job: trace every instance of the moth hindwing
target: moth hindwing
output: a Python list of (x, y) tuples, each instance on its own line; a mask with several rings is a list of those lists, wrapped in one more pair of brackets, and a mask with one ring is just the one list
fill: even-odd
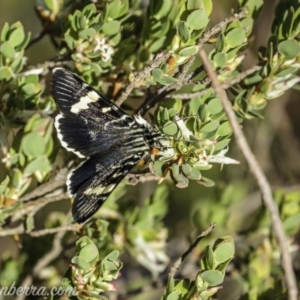
[(55, 125), (60, 142), (65, 149), (73, 152), (78, 156), (85, 159), (79, 166), (69, 173), (67, 183), (69, 196), (74, 198), (72, 213), (75, 220), (80, 223), (84, 222), (94, 214), (118, 184), (126, 175), (157, 143), (161, 136), (160, 132), (153, 128), (149, 123), (139, 116), (130, 116), (71, 72), (62, 68), (55, 68), (53, 74), (51, 88), (52, 93), (60, 113), (55, 117)]

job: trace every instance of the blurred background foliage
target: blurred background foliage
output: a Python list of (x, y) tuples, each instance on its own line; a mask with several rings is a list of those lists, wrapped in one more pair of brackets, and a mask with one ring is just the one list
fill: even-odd
[[(48, 67), (62, 65), (75, 71), (96, 88), (116, 100), (127, 83), (135, 80), (135, 72), (146, 66), (156, 53), (164, 49), (172, 49), (175, 54), (171, 60), (156, 67), (140, 82), (140, 86), (175, 86), (178, 94), (207, 90), (204, 71), (200, 69), (193, 84), (180, 86), (174, 75), (198, 49), (194, 46), (205, 28), (209, 28), (230, 16), (232, 8), (248, 5), (248, 15), (225, 26), (220, 34), (205, 47), (221, 81), (226, 82), (239, 75), (243, 71), (259, 63), (263, 67), (230, 91), (236, 113), (253, 151), (263, 168), (271, 184), (289, 242), (298, 282), (300, 278), (299, 236), (300, 220), (299, 164), (300, 112), (298, 108), (299, 32), (300, 5), (298, 1), (208, 1), (174, 1), (118, 1), (33, 1), (1, 0), (0, 5), (1, 52), (0, 79), (0, 140), (1, 146), (0, 183), (0, 220), (3, 231), (0, 244), (1, 262), (0, 286), (21, 285), (76, 287), (81, 298), (92, 299), (96, 294), (106, 292), (109, 299), (208, 299), (213, 295), (214, 299), (287, 299), (280, 263), (280, 257), (268, 214), (262, 205), (260, 194), (244, 160), (231, 139), (231, 132), (219, 102), (209, 90), (190, 101), (174, 97), (165, 101), (148, 116), (167, 134), (178, 140), (184, 140), (184, 131), (174, 120), (174, 115), (191, 116), (185, 124), (187, 131), (198, 140), (211, 141), (200, 145), (191, 143), (186, 149), (180, 142), (174, 142), (177, 153), (187, 164), (154, 161), (150, 169), (155, 175), (164, 176), (166, 170), (171, 173), (173, 181), (165, 180), (162, 184), (146, 179), (132, 187), (134, 177), (125, 181), (117, 188), (92, 221), (82, 228), (68, 228), (70, 201), (64, 193), (65, 167), (78, 163), (78, 159), (61, 148), (53, 128), (55, 104), (49, 93), (49, 80)], [(167, 280), (168, 266), (186, 250), (191, 243), (212, 222), (216, 222), (216, 227), (194, 250), (184, 262), (176, 276), (177, 281)], [(133, 112), (144, 101), (144, 89), (135, 89), (123, 108)], [(229, 144), (230, 149), (227, 155), (239, 161), (241, 165), (211, 165), (216, 156)], [(44, 265), (48, 251), (57, 253)], [(50, 229), (64, 228), (53, 236)], [(192, 68), (197, 69), (200, 61), (196, 61)], [(38, 39), (44, 27), (45, 36)], [(34, 235), (45, 228), (50, 230)], [(36, 44), (29, 42), (37, 38)]]

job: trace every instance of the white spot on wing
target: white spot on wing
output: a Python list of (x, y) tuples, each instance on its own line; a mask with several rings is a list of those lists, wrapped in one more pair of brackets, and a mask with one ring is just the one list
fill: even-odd
[(114, 189), (115, 185), (116, 184), (110, 184), (112, 185), (104, 186), (100, 185), (94, 188), (90, 188), (86, 189), (87, 190), (83, 193), (86, 195), (90, 195), (93, 194), (100, 195), (104, 193), (104, 192), (107, 193), (111, 192)]
[(89, 108), (88, 105), (90, 103), (92, 103), (98, 101), (99, 97), (97, 93), (94, 91), (90, 91), (87, 95), (80, 98), (78, 103), (75, 103), (75, 104), (71, 106), (71, 112), (77, 114), (81, 111), (79, 110), (84, 110)]
[(103, 113), (110, 112), (111, 111), (111, 107), (103, 107), (101, 110)]

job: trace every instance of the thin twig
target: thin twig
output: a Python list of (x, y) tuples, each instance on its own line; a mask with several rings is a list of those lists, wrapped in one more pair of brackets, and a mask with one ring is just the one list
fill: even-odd
[(289, 300), (297, 300), (298, 291), (290, 253), (289, 252), (289, 248), (280, 217), (278, 209), (274, 201), (269, 183), (264, 173), (251, 150), (241, 128), (236, 119), (235, 114), (224, 90), (219, 83), (216, 75), (210, 64), (206, 54), (202, 49), (199, 54), (209, 77), (211, 78), (213, 87), (218, 97), (222, 103), (228, 119), (230, 123), (238, 145), (246, 160), (249, 166), (249, 168), (256, 180), (261, 192), (263, 201), (271, 217), (272, 225), (280, 250), (282, 257), (282, 265), (284, 272), (286, 285), (288, 292)]
[[(247, 70), (242, 72), (232, 79), (220, 84), (221, 88), (223, 89), (227, 89), (240, 82), (250, 75), (258, 71), (263, 67), (256, 65)], [(207, 93), (210, 88), (206, 89), (205, 89), (198, 92), (188, 93), (174, 94), (170, 96), (174, 97), (185, 100), (200, 97)], [(211, 82), (211, 79), (208, 80)]]
[(172, 278), (174, 278), (176, 272), (181, 264), (185, 259), (193, 250), (196, 247), (203, 237), (207, 236), (214, 228), (216, 224), (215, 223), (211, 223), (209, 227), (199, 235), (196, 239), (182, 255), (173, 263), (170, 269), (168, 276), (169, 280)]
[(31, 231), (31, 232), (26, 231), (25, 233), (28, 234), (33, 237), (38, 237), (42, 236), (59, 232), (73, 231), (77, 231), (80, 229), (80, 225), (79, 225), (76, 223), (72, 224), (64, 225), (63, 226), (52, 228), (47, 228), (35, 231)]
[(60, 187), (64, 186), (66, 181), (68, 170), (68, 168), (63, 168), (58, 171), (58, 172), (54, 177), (54, 178), (44, 184), (41, 185), (36, 188), (31, 192), (30, 192), (23, 196), (20, 200), (23, 201), (28, 201), (38, 197), (40, 197)]
[(125, 89), (122, 93), (120, 97), (116, 102), (116, 103), (119, 107), (129, 96), (133, 89), (139, 86), (140, 86), (141, 80), (142, 80), (149, 75), (152, 70), (157, 67), (163, 62), (167, 60), (171, 55), (171, 51), (166, 52), (158, 55), (157, 56), (150, 64), (136, 75), (134, 79)]
[(20, 234), (27, 234), (33, 237), (38, 237), (42, 236), (59, 232), (73, 231), (77, 231), (80, 229), (80, 225), (76, 223), (72, 224), (70, 224), (58, 227), (52, 228), (47, 228), (39, 230), (33, 231), (27, 231), (24, 226), (23, 224), (22, 224), (15, 228), (11, 228), (5, 229), (0, 231), (0, 236), (8, 236)]
[(25, 215), (31, 212), (32, 210), (37, 208), (38, 210), (42, 208), (44, 206), (49, 203), (55, 202), (67, 199), (70, 197), (65, 193), (61, 191), (59, 191), (61, 192), (57, 195), (46, 197), (36, 198), (38, 199), (24, 203), (22, 207), (17, 211), (14, 214), (11, 219), (11, 223), (19, 219)]

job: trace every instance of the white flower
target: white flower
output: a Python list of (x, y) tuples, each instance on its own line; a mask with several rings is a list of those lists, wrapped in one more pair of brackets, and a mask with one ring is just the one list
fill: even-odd
[(110, 60), (114, 52), (114, 49), (108, 44), (107, 44), (105, 39), (103, 38), (98, 38), (98, 37), (93, 40), (96, 42), (96, 45), (94, 49), (95, 53), (96, 51), (100, 51), (101, 55), (103, 61), (107, 61)]
[(239, 164), (240, 162), (231, 158), (224, 156), (224, 154), (226, 154), (228, 150), (228, 148), (225, 149), (221, 150), (218, 154), (214, 155), (209, 155), (208, 157), (208, 161), (211, 163), (230, 164)]
[(217, 154), (211, 155), (207, 155), (206, 151), (203, 148), (201, 151), (198, 155), (198, 160), (196, 163), (196, 165), (201, 166), (208, 166), (212, 163), (229, 164), (239, 164), (239, 161), (235, 160), (225, 156), (224, 155), (228, 150), (228, 148), (222, 150)]

